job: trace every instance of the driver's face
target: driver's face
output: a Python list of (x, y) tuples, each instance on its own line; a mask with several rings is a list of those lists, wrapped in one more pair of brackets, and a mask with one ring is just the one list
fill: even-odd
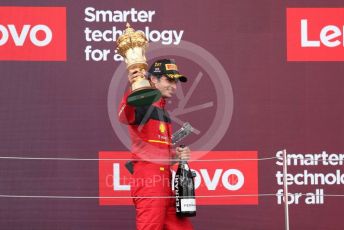
[(155, 83), (155, 87), (161, 92), (162, 96), (163, 97), (167, 98), (171, 98), (175, 92), (177, 88), (176, 82), (178, 81), (176, 79), (172, 79), (165, 76), (163, 76)]

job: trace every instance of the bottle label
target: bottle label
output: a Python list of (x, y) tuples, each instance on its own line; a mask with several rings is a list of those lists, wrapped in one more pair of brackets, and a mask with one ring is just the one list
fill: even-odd
[(181, 199), (181, 211), (184, 212), (191, 212), (196, 211), (196, 203), (195, 199)]

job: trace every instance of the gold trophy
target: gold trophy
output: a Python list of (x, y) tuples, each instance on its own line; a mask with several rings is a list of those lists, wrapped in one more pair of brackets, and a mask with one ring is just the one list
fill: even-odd
[[(123, 57), (126, 63), (128, 70), (138, 68), (146, 70), (148, 69), (148, 65), (146, 61), (145, 52), (148, 46), (148, 42), (147, 39), (142, 31), (135, 31), (127, 22), (126, 27), (127, 27), (123, 34), (116, 40), (118, 53)], [(148, 79), (144, 76), (140, 76), (133, 79), (134, 81), (131, 86), (131, 91), (127, 99), (127, 103), (134, 106), (150, 105), (154, 102), (160, 99), (161, 95), (160, 91), (155, 88)]]

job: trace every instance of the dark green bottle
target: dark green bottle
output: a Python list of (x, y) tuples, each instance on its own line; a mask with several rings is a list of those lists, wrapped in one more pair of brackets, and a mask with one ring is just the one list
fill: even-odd
[(194, 181), (195, 173), (191, 171), (186, 160), (180, 160), (178, 168), (174, 181), (174, 187), (176, 198), (176, 212), (177, 216), (187, 217), (196, 216), (196, 207), (195, 190)]

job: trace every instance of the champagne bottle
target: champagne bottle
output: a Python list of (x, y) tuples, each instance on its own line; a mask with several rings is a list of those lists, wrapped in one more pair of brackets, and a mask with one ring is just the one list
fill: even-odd
[(196, 215), (196, 207), (195, 192), (194, 181), (195, 173), (191, 171), (186, 160), (181, 160), (178, 165), (178, 169), (175, 176), (174, 185), (176, 200), (176, 212), (177, 216), (190, 217)]

